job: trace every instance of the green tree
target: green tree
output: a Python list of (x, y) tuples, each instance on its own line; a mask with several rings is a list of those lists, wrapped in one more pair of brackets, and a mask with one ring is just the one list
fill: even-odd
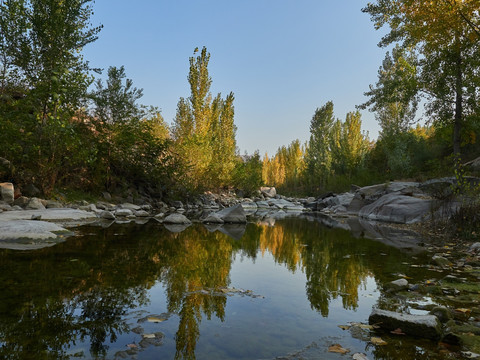
[[(188, 79), (190, 86), (191, 94), (189, 98), (180, 98), (177, 107), (177, 111), (172, 130), (172, 137), (175, 142), (176, 150), (182, 158), (184, 158), (189, 166), (190, 177), (195, 188), (217, 188), (231, 183), (233, 169), (235, 165), (236, 149), (236, 127), (234, 123), (234, 96), (232, 92), (223, 100), (219, 92), (214, 99), (209, 91), (212, 81), (208, 71), (210, 56), (205, 46), (197, 56), (190, 57), (189, 61), (190, 65)], [(198, 47), (194, 53), (198, 53)]]
[(322, 188), (325, 188), (331, 169), (332, 158), (330, 146), (331, 146), (331, 133), (335, 122), (334, 113), (334, 107), (333, 102), (330, 101), (320, 108), (317, 108), (311, 120), (310, 127), (310, 140), (308, 144), (307, 156), (305, 160), (307, 177), (309, 178), (310, 182), (316, 184)]
[(478, 117), (479, 109), (479, 92), (480, 38), (478, 34), (478, 11), (480, 4), (478, 0), (455, 1), (449, 0), (427, 2), (416, 0), (379, 0), (374, 3), (369, 3), (362, 11), (370, 14), (377, 30), (387, 24), (391, 29), (382, 39), (379, 45), (384, 46), (394, 43), (400, 43), (403, 48), (419, 55), (417, 70), (418, 90), (426, 96), (427, 104), (427, 113), (438, 123), (451, 124), (454, 130), (452, 139), (454, 156), (458, 159), (461, 151), (462, 128), (469, 122)]

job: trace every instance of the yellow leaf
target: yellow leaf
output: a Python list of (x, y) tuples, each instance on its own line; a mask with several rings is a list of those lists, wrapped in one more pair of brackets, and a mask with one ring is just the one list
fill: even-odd
[(340, 345), (338, 344), (334, 344), (328, 348), (328, 351), (331, 352), (337, 353), (344, 354), (348, 353), (350, 350), (344, 348)]
[(344, 325), (339, 325), (337, 326), (343, 330), (349, 330), (351, 327), (352, 326)]
[(373, 337), (369, 340), (375, 345), (380, 345), (378, 346), (387, 345), (387, 342), (386, 342), (382, 339), (378, 337)]

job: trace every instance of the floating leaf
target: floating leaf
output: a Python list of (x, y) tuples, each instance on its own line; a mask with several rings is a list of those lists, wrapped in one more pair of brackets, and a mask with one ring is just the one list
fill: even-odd
[(338, 344), (334, 344), (328, 348), (328, 351), (331, 352), (337, 353), (344, 354), (348, 353), (350, 350), (344, 348), (340, 345)]
[(390, 332), (393, 334), (398, 335), (405, 335), (404, 331), (403, 333), (402, 330), (399, 328), (396, 329)]
[(134, 344), (136, 343), (133, 343), (125, 345), (129, 348), (134, 349), (138, 348), (138, 345)]
[(373, 337), (369, 340), (375, 345), (379, 345), (379, 346), (383, 345), (387, 345), (387, 342), (382, 339), (378, 337)]
[(462, 313), (467, 314), (471, 313), (472, 310), (471, 309), (463, 308), (458, 308), (454, 310), (457, 312), (458, 312)]
[(339, 325), (337, 326), (343, 330), (349, 330), (351, 327), (352, 326), (344, 325)]
[(367, 356), (365, 355), (367, 354), (359, 353), (355, 353), (352, 357), (353, 360), (368, 360)]

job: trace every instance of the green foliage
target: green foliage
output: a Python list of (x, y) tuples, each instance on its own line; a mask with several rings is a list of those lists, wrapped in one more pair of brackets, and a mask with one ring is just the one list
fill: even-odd
[(237, 157), (233, 174), (233, 185), (237, 188), (243, 190), (247, 196), (253, 195), (255, 191), (259, 189), (263, 185), (262, 176), (262, 167), (263, 165), (258, 150), (251, 156), (245, 155), (241, 157)]
[[(188, 165), (188, 175), (194, 189), (214, 189), (231, 184), (233, 171), (235, 166), (236, 150), (236, 127), (234, 123), (234, 96), (232, 92), (223, 100), (220, 93), (213, 99), (210, 92), (211, 78), (208, 71), (208, 66), (210, 55), (204, 46), (199, 56), (189, 58), (190, 68), (188, 79), (192, 93), (188, 99), (180, 98), (177, 107), (177, 113), (173, 123), (172, 136), (175, 142), (175, 149), (179, 156), (184, 159)], [(194, 53), (198, 53), (198, 47)]]

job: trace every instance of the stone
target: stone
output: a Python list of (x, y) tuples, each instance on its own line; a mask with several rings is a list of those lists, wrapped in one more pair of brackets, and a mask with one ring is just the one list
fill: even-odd
[(137, 217), (149, 217), (150, 215), (147, 211), (143, 210), (137, 210), (139, 211), (135, 211), (134, 214)]
[(180, 208), (184, 208), (184, 206), (182, 202), (180, 201), (175, 201), (172, 203), (172, 207), (177, 208), (177, 209)]
[(14, 188), (13, 184), (8, 182), (3, 182), (5, 183), (0, 183), (0, 200), (1, 200), (9, 204), (13, 204), (14, 202)]
[(80, 210), (92, 212), (96, 212), (99, 211), (96, 206), (95, 204), (88, 204), (90, 205), (80, 206), (78, 209)]
[(46, 205), (44, 206), (48, 209), (55, 208), (63, 208), (63, 204), (60, 203), (60, 202), (52, 200), (48, 200)]
[(450, 310), (445, 307), (439, 306), (435, 306), (429, 313), (430, 315), (434, 315), (438, 318), (441, 323), (445, 323), (452, 319), (452, 315)]
[(42, 210), (46, 209), (41, 200), (35, 197), (34, 197), (32, 198), (31, 198), (25, 208), (25, 209), (30, 210)]
[(8, 211), (12, 210), (12, 206), (8, 204), (7, 203), (2, 201), (1, 203), (0, 201), (0, 210), (4, 211)]
[(138, 205), (137, 205), (130, 203), (123, 203), (117, 206), (119, 207), (117, 208), (122, 209), (128, 209), (132, 211), (136, 211), (141, 210), (141, 207)]
[(262, 209), (269, 209), (270, 207), (269, 203), (266, 201), (257, 201), (256, 204), (257, 204), (257, 208)]
[(386, 310), (374, 309), (369, 317), (369, 324), (375, 324), (386, 330), (391, 331), (400, 328), (405, 334), (416, 337), (432, 339), (435, 340), (440, 339), (441, 335), (441, 324), (437, 317), (433, 315), (415, 315), (398, 313)]
[(260, 190), (263, 195), (268, 198), (275, 198), (277, 194), (276, 189), (275, 187), (261, 187)]
[(388, 222), (406, 224), (411, 224), (420, 222), (431, 213), (435, 203), (430, 199), (419, 198), (392, 193), (383, 196), (371, 204), (363, 207), (359, 212), (359, 216), (366, 219), (371, 220)]
[(115, 215), (111, 212), (106, 210), (99, 212), (99, 217), (103, 219), (112, 220), (116, 219), (115, 218)]
[(395, 292), (404, 290), (408, 289), (409, 285), (408, 281), (405, 279), (401, 278), (401, 279), (396, 280), (386, 284), (384, 287), (384, 289), (388, 292)]
[(224, 220), (216, 213), (210, 213), (206, 218), (202, 220), (203, 223), (210, 224), (223, 224), (224, 222)]
[(247, 222), (246, 218), (246, 214), (243, 208), (240, 204), (237, 204), (237, 205), (221, 210), (216, 213), (225, 223), (245, 223)]
[(258, 209), (257, 203), (256, 203), (252, 201), (245, 201), (241, 203), (241, 205), (245, 211), (246, 210), (253, 211)]
[(56, 239), (58, 234), (62, 233), (66, 234), (70, 234), (71, 232), (56, 224), (49, 222), (34, 220), (36, 221), (28, 220), (22, 220), (4, 221), (0, 220), (0, 241), (12, 241), (29, 239), (30, 240), (41, 240)]
[(111, 200), (112, 202), (112, 197), (110, 193), (106, 192), (102, 192), (102, 195), (105, 200), (110, 202)]
[(29, 198), (24, 196), (21, 196), (14, 200), (14, 205), (21, 206), (19, 207), (25, 208), (30, 200)]
[(182, 214), (177, 213), (173, 213), (169, 215), (163, 220), (164, 223), (169, 224), (191, 224), (191, 222), (187, 217)]
[(448, 268), (452, 265), (450, 261), (446, 258), (442, 256), (438, 255), (434, 255), (432, 258), (432, 261), (437, 265), (443, 268)]
[(117, 209), (115, 212), (115, 216), (118, 217), (125, 217), (133, 215), (133, 211), (127, 208), (120, 208), (122, 209)]

